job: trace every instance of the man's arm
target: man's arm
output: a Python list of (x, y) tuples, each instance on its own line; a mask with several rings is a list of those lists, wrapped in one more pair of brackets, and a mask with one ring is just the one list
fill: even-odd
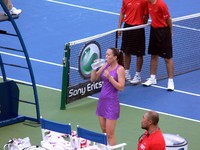
[(167, 23), (169, 26), (171, 32), (171, 36), (173, 32), (172, 31), (172, 18), (171, 17), (167, 19)]
[[(120, 29), (122, 25), (124, 19), (124, 15), (121, 11), (119, 18), (118, 25), (118, 29)], [(121, 34), (121, 31), (118, 31), (118, 36), (122, 35)]]

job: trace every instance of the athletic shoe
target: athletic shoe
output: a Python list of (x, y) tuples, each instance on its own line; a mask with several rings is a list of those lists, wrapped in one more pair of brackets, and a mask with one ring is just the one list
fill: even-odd
[(144, 86), (150, 86), (156, 84), (157, 84), (157, 80), (156, 79), (148, 78), (146, 82), (142, 83)]
[(174, 91), (174, 84), (173, 80), (169, 81), (168, 82), (168, 91)]
[(130, 81), (130, 83), (135, 84), (139, 84), (141, 81), (141, 77), (137, 75), (133, 76), (135, 77)]
[(131, 80), (131, 78), (130, 74), (128, 70), (125, 70), (125, 79), (129, 81)]
[(14, 7), (12, 7), (11, 11), (10, 9), (10, 14), (13, 15), (17, 15), (21, 14), (22, 10), (21, 9), (17, 9)]

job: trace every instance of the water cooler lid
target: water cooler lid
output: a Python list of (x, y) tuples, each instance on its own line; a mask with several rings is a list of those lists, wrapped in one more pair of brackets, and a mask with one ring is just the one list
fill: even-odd
[(166, 146), (179, 146), (184, 144), (187, 143), (185, 139), (184, 138), (179, 136), (180, 135), (176, 135), (165, 133), (163, 134), (166, 144)]

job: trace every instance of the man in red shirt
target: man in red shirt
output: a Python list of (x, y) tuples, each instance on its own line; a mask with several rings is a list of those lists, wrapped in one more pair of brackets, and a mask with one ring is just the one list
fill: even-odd
[(167, 89), (172, 92), (174, 89), (173, 75), (174, 73), (174, 66), (172, 58), (173, 57), (172, 46), (172, 20), (168, 10), (168, 8), (166, 4), (163, 0), (148, 0), (148, 9), (150, 16), (152, 20), (151, 25), (150, 38), (149, 45), (148, 54), (151, 54), (150, 75), (151, 74), (149, 79), (144, 83), (142, 84), (145, 86), (149, 86), (155, 84), (157, 84), (156, 77), (156, 72), (158, 64), (158, 56), (164, 58), (168, 75), (168, 85)]
[(146, 132), (140, 136), (140, 138), (138, 140), (138, 146), (137, 150), (165, 150), (166, 148), (165, 141), (162, 132), (159, 127), (158, 125), (159, 119), (159, 114), (157, 112), (153, 111), (147, 111), (143, 116), (141, 124), (141, 128), (146, 130)]
[[(145, 32), (143, 27), (142, 29), (130, 30), (123, 31), (122, 36), (122, 41), (121, 50), (124, 52), (125, 56), (125, 66), (126, 80), (131, 80), (131, 83), (136, 84), (141, 82), (141, 80), (140, 73), (142, 68), (143, 62), (143, 55), (145, 55)], [(123, 0), (118, 25), (118, 29), (120, 29), (123, 22), (124, 22), (124, 28), (126, 28), (141, 25), (148, 22), (148, 15), (147, 0)], [(136, 63), (136, 73), (133, 79), (132, 81), (131, 78), (129, 71), (130, 71), (131, 58), (131, 55), (135, 55), (137, 56)], [(118, 31), (118, 36), (120, 36), (122, 31)]]

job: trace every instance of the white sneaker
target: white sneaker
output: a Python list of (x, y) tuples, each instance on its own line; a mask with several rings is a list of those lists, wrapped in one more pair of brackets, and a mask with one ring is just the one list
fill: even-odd
[(12, 7), (11, 11), (10, 9), (10, 14), (13, 15), (18, 15), (23, 12), (22, 11), (21, 9), (17, 9), (14, 7)]
[(168, 81), (168, 91), (174, 91), (174, 84), (173, 79), (172, 81)]
[(156, 79), (148, 78), (146, 82), (142, 83), (144, 86), (150, 86), (156, 84), (157, 84), (157, 80)]
[(125, 70), (125, 79), (129, 81), (131, 80), (131, 77), (129, 71)]
[(130, 81), (130, 83), (135, 84), (139, 84), (141, 81), (141, 77), (137, 75), (133, 76), (135, 77)]

